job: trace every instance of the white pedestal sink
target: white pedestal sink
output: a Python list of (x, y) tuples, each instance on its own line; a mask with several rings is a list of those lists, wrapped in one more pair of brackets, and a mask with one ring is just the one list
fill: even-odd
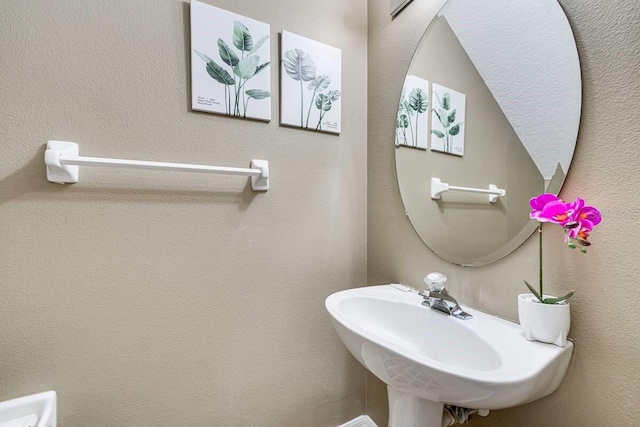
[(570, 361), (573, 345), (569, 342), (565, 348), (525, 340), (519, 325), (467, 307), (463, 309), (474, 316), (470, 320), (461, 320), (421, 305), (423, 299), (415, 292), (404, 292), (389, 285), (344, 290), (331, 295), (326, 299), (326, 306), (338, 335), (355, 358), (389, 387), (389, 427), (440, 427), (443, 403), (478, 409), (501, 409), (521, 405), (543, 397), (555, 391), (562, 379)]

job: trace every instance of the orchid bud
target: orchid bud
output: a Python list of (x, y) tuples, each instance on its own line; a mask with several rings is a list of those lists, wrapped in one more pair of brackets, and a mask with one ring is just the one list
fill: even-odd
[(587, 246), (587, 247), (591, 245), (592, 244), (588, 241), (587, 240), (578, 238), (579, 239), (576, 239), (579, 244), (583, 246)]

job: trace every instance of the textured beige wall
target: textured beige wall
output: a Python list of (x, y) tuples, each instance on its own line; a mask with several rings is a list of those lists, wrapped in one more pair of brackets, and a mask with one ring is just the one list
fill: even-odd
[[(324, 309), (324, 298), (334, 291), (366, 284), (366, 175), (367, 5), (365, 1), (312, 0), (217, 0), (210, 3), (272, 24), (272, 59), (277, 59), (279, 30), (286, 29), (343, 49), (343, 133), (339, 137), (278, 127), (278, 66), (273, 66), (273, 121), (268, 124), (190, 112), (188, 3), (179, 0), (55, 1), (0, 1), (0, 117), (0, 400), (50, 389), (58, 390), (60, 426), (336, 426), (364, 412), (365, 372), (340, 343)], [(273, 187), (265, 194), (251, 192), (246, 178), (84, 168), (78, 185), (60, 186), (46, 182), (42, 156), (46, 139), (76, 140), (83, 155), (244, 166), (254, 157), (271, 161)]]
[[(549, 228), (545, 242), (545, 274), (549, 292), (560, 294), (574, 288), (578, 292), (572, 299), (572, 336), (577, 346), (575, 361), (568, 377), (555, 394), (523, 407), (494, 412), (487, 418), (472, 425), (533, 427), (540, 426), (634, 426), (640, 424), (640, 335), (640, 318), (637, 314), (638, 284), (640, 279), (635, 228), (640, 224), (640, 175), (637, 169), (640, 156), (637, 146), (640, 135), (640, 41), (637, 24), (640, 20), (640, 13), (635, 0), (561, 0), (575, 33), (582, 66), (584, 98), (581, 128), (573, 165), (561, 194), (567, 198), (581, 196), (604, 211), (604, 222), (593, 234), (594, 248), (585, 256), (563, 248), (560, 231)], [(457, 267), (442, 261), (424, 246), (404, 214), (396, 180), (393, 141), (396, 108), (403, 80), (413, 53), (425, 28), (445, 0), (413, 2), (394, 20), (389, 19), (385, 0), (371, 0), (369, 6), (369, 84), (372, 89), (369, 96), (368, 197), (368, 283), (373, 284), (399, 282), (422, 286), (422, 277), (430, 271), (439, 270), (449, 275), (451, 292), (465, 303), (513, 319), (517, 317), (516, 295), (524, 291), (522, 279), (535, 280), (537, 272), (537, 241), (532, 239), (502, 261), (480, 268)], [(383, 426), (386, 418), (385, 388), (376, 378), (368, 377), (368, 412)]]

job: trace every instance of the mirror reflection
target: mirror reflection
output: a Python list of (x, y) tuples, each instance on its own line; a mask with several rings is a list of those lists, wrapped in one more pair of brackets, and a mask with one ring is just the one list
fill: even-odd
[[(575, 145), (580, 118), (581, 96), (580, 69), (575, 41), (565, 14), (556, 0), (450, 0), (430, 24), (417, 49), (406, 77), (399, 104), (395, 138), (398, 181), (406, 212), (414, 227), (427, 246), (444, 259), (457, 264), (475, 266), (496, 261), (518, 247), (535, 229), (536, 223), (528, 218), (529, 199), (543, 192), (558, 193), (569, 168)], [(450, 186), (449, 191), (443, 191), (432, 199), (432, 183), (434, 179)], [(482, 191), (454, 191), (454, 186)]]

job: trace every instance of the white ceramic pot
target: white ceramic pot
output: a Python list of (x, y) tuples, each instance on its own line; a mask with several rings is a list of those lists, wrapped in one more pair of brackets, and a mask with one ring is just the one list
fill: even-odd
[[(527, 340), (554, 344), (561, 347), (565, 347), (568, 333), (570, 329), (570, 305), (567, 301), (563, 304), (541, 304), (534, 295), (530, 293), (526, 293), (518, 295), (518, 311), (519, 319), (524, 335)], [(552, 298), (554, 296), (544, 295), (544, 298)]]

